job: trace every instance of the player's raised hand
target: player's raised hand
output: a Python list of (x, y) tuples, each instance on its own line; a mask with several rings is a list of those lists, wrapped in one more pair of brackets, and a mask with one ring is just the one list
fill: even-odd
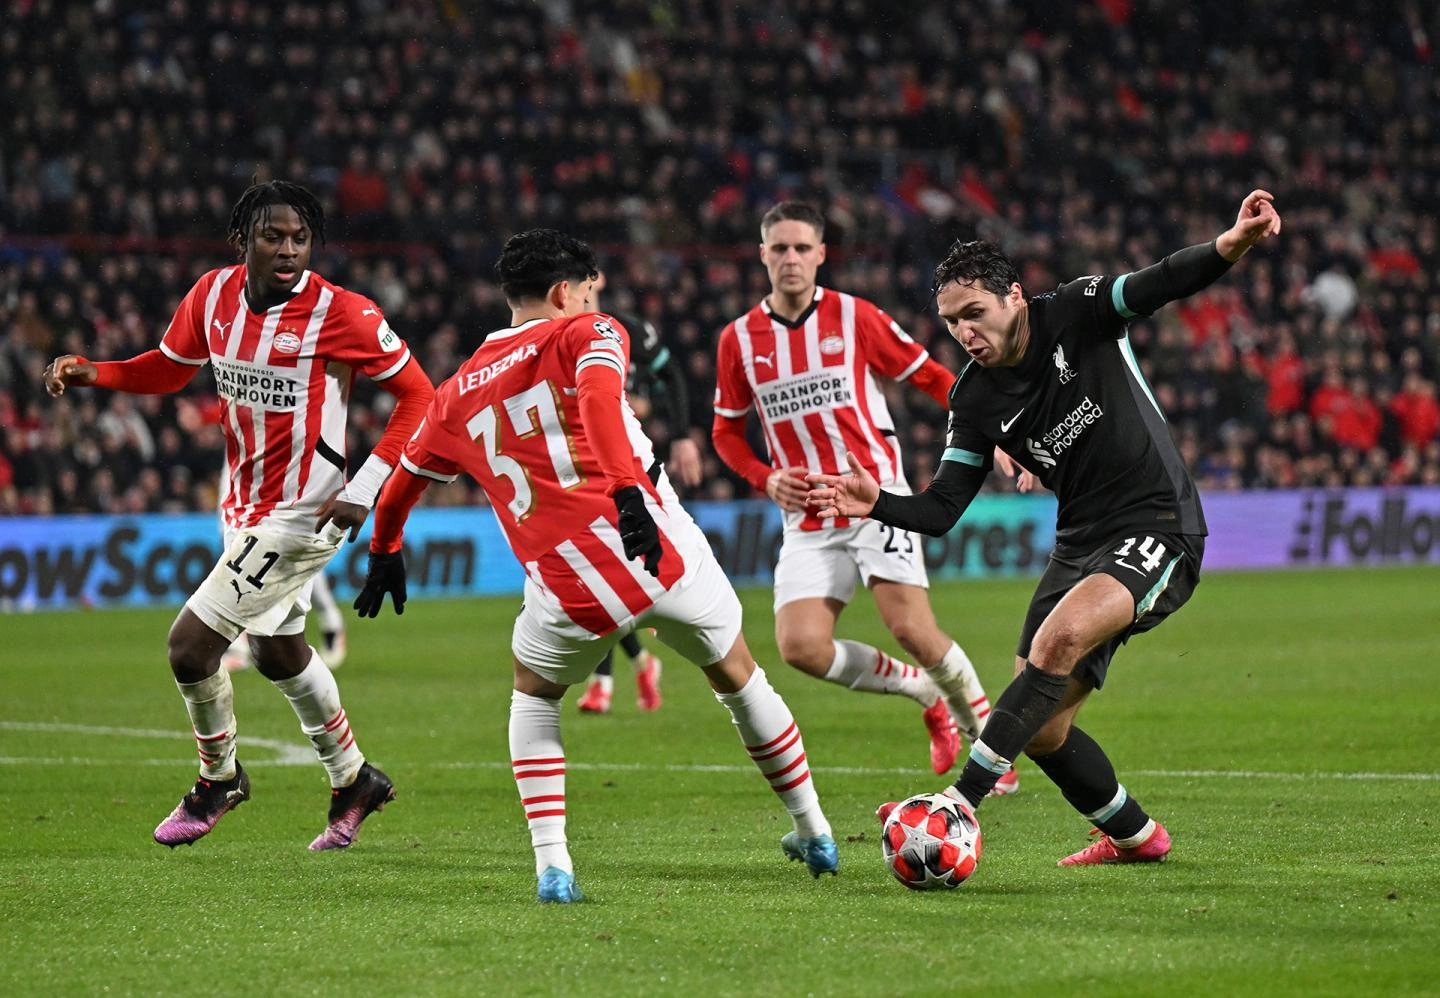
[(644, 501), (644, 494), (638, 486), (628, 486), (617, 491), (613, 498), (619, 514), (618, 521), (619, 531), (625, 555), (629, 559), (641, 558), (646, 570), (653, 576), (658, 578), (659, 568), (663, 554), (663, 548), (658, 528)]
[(790, 467), (773, 471), (767, 478), (765, 488), (766, 494), (786, 512), (798, 512), (803, 510), (810, 487), (807, 480), (808, 469), (804, 467)]
[(373, 618), (377, 616), (383, 606), (385, 594), (390, 594), (397, 615), (402, 615), (407, 596), (406, 575), (403, 553), (399, 551), (389, 554), (378, 554), (372, 551), (369, 556), (366, 578), (362, 587), (353, 604), (359, 616)]
[(846, 476), (811, 474), (806, 479), (810, 486), (805, 504), (821, 518), (829, 518), (838, 516), (861, 517), (870, 513), (879, 497), (880, 489), (877, 481), (863, 466), (852, 452), (846, 457), (852, 473)]
[(1246, 196), (1237, 215), (1235, 224), (1216, 239), (1216, 250), (1227, 260), (1234, 262), (1259, 241), (1279, 234), (1281, 230), (1281, 219), (1273, 204), (1274, 196), (1268, 191), (1257, 189)]
[(53, 397), (58, 397), (64, 394), (66, 388), (71, 385), (88, 386), (94, 384), (98, 376), (98, 371), (94, 364), (79, 355), (67, 354), (55, 358), (44, 370), (42, 377), (46, 391)]

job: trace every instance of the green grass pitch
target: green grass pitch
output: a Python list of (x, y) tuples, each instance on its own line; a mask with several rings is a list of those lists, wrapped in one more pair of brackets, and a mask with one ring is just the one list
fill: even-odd
[[(815, 776), (841, 848), (841, 876), (815, 881), (779, 852), (787, 821), (697, 672), (651, 641), (665, 661), (663, 710), (640, 715), (622, 663), (613, 714), (593, 719), (565, 705), (570, 843), (587, 902), (567, 907), (536, 905), (531, 853), (506, 754), (511, 600), (412, 603), (403, 617), (351, 623), (349, 660), (337, 675), (363, 750), (395, 779), (400, 796), (345, 853), (310, 855), (304, 847), (323, 825), (328, 787), (284, 700), (254, 672), (236, 675), (241, 757), (253, 777), (253, 798), (194, 847), (170, 851), (151, 842), (151, 830), (194, 779), (194, 750), (163, 656), (169, 610), (0, 617), (0, 994), (506, 994), (895, 995), (1440, 994), (1440, 657), (1435, 568), (1209, 576), (1180, 614), (1123, 650), (1081, 722), (1107, 747), (1125, 783), (1172, 831), (1175, 852), (1160, 866), (1057, 869), (1055, 859), (1085, 844), (1087, 827), (1032, 765), (1023, 765), (1021, 794), (983, 807), (984, 858), (972, 881), (953, 893), (913, 895), (888, 878), (871, 812), (880, 801), (944, 786), (930, 771), (919, 711), (905, 700), (856, 694), (801, 676), (776, 661), (768, 590), (744, 593), (751, 645), (801, 722)], [(976, 660), (993, 696), (1005, 685), (1029, 582), (939, 584), (937, 615)], [(882, 642), (879, 618), (863, 594), (844, 620), (847, 635)]]

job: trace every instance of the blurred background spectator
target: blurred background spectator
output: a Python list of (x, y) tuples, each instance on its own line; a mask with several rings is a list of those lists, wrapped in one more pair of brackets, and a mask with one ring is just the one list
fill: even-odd
[[(214, 383), (202, 373), (182, 396), (144, 399), (87, 391), (59, 406), (42, 397), (40, 369), (61, 351), (114, 360), (152, 349), (178, 300), (203, 270), (232, 259), (221, 241), (232, 202), (252, 179), (287, 178), (318, 191), (331, 217), (331, 243), (312, 264), (332, 280), (373, 296), (438, 380), (509, 316), (489, 269), (507, 235), (539, 224), (561, 226), (597, 244), (611, 278), (605, 307), (640, 312), (656, 323), (693, 380), (692, 430), (708, 457), (704, 497), (747, 493), (707, 451), (715, 335), (767, 289), (756, 255), (759, 214), (781, 197), (812, 198), (827, 211), (831, 257), (821, 280), (877, 301), (953, 370), (963, 358), (930, 313), (928, 274), (953, 238), (992, 237), (1017, 259), (1031, 294), (1082, 274), (1131, 270), (1220, 230), (1231, 207), (1254, 185), (1273, 191), (1287, 224), (1282, 238), (1208, 292), (1131, 327), (1136, 351), (1202, 488), (1440, 483), (1440, 417), (1435, 388), (1440, 330), (1440, 74), (1435, 73), (1440, 7), (1422, 2), (1292, 4), (1278, 0), (1199, 8), (1176, 2), (967, 0), (881, 5), (859, 0), (487, 0), (299, 0), (279, 7), (240, 0), (144, 2), (16, 0), (0, 25), (6, 113), (0, 117), (0, 513), (213, 509), (221, 437), (206, 418)], [(929, 480), (944, 422), (928, 400), (890, 388), (917, 486)], [(368, 451), (390, 399), (360, 383), (350, 430), (352, 457)], [(433, 502), (478, 502), (477, 490), (433, 490)]]

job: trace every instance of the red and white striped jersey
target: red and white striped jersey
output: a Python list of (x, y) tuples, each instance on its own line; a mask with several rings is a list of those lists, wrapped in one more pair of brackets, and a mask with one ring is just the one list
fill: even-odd
[(626, 399), (622, 399), (623, 419), (637, 478), (661, 533), (664, 551), (658, 580), (623, 553), (614, 502), (606, 493), (606, 479), (580, 418), (577, 385), (579, 372), (596, 363), (613, 367), (623, 380), (629, 365), (629, 336), (622, 326), (606, 315), (589, 313), (575, 317), (535, 320), (491, 333), (479, 349), (439, 388), (422, 425), (406, 447), (400, 462), (412, 473), (449, 482), (463, 469), (483, 487), (511, 548), (531, 581), (573, 622), (594, 634), (607, 634), (644, 611), (687, 573), (686, 552), (674, 544), (675, 530), (665, 500), (646, 475), (655, 455)]
[(328, 497), (344, 485), (347, 405), (356, 370), (379, 382), (396, 374), (407, 364), (412, 354), (372, 301), (333, 284), (309, 270), (303, 272), (290, 299), (263, 312), (251, 311), (245, 297), (246, 267), (240, 264), (203, 275), (182, 301), (160, 344), (160, 350), (173, 361), (188, 365), (212, 364), (221, 407), (220, 422), (226, 438), (226, 467), (222, 484), (221, 508), (226, 524), (240, 529), (268, 520), (307, 530), (314, 529), (314, 513)]
[[(715, 412), (724, 417), (743, 417), (753, 404), (760, 415), (772, 468), (804, 467), (813, 473), (847, 474), (846, 454), (852, 452), (883, 487), (905, 482), (893, 420), (874, 372), (902, 381), (925, 365), (929, 353), (878, 307), (867, 300), (817, 286), (812, 306), (792, 323), (775, 316), (765, 300), (723, 329), (718, 346)], [(806, 531), (850, 524), (847, 518), (820, 519), (811, 511), (802, 516), (787, 513), (787, 522), (797, 520)]]

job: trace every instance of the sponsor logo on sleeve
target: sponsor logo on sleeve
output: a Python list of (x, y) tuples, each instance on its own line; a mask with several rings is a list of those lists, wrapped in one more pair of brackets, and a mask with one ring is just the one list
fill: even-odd
[(593, 327), (598, 335), (617, 344), (623, 343), (620, 333), (611, 325), (609, 321), (601, 319), (593, 323)]
[(389, 327), (388, 322), (382, 319), (376, 331), (378, 344), (381, 351), (386, 353), (393, 352), (401, 348), (402, 342), (396, 333)]

